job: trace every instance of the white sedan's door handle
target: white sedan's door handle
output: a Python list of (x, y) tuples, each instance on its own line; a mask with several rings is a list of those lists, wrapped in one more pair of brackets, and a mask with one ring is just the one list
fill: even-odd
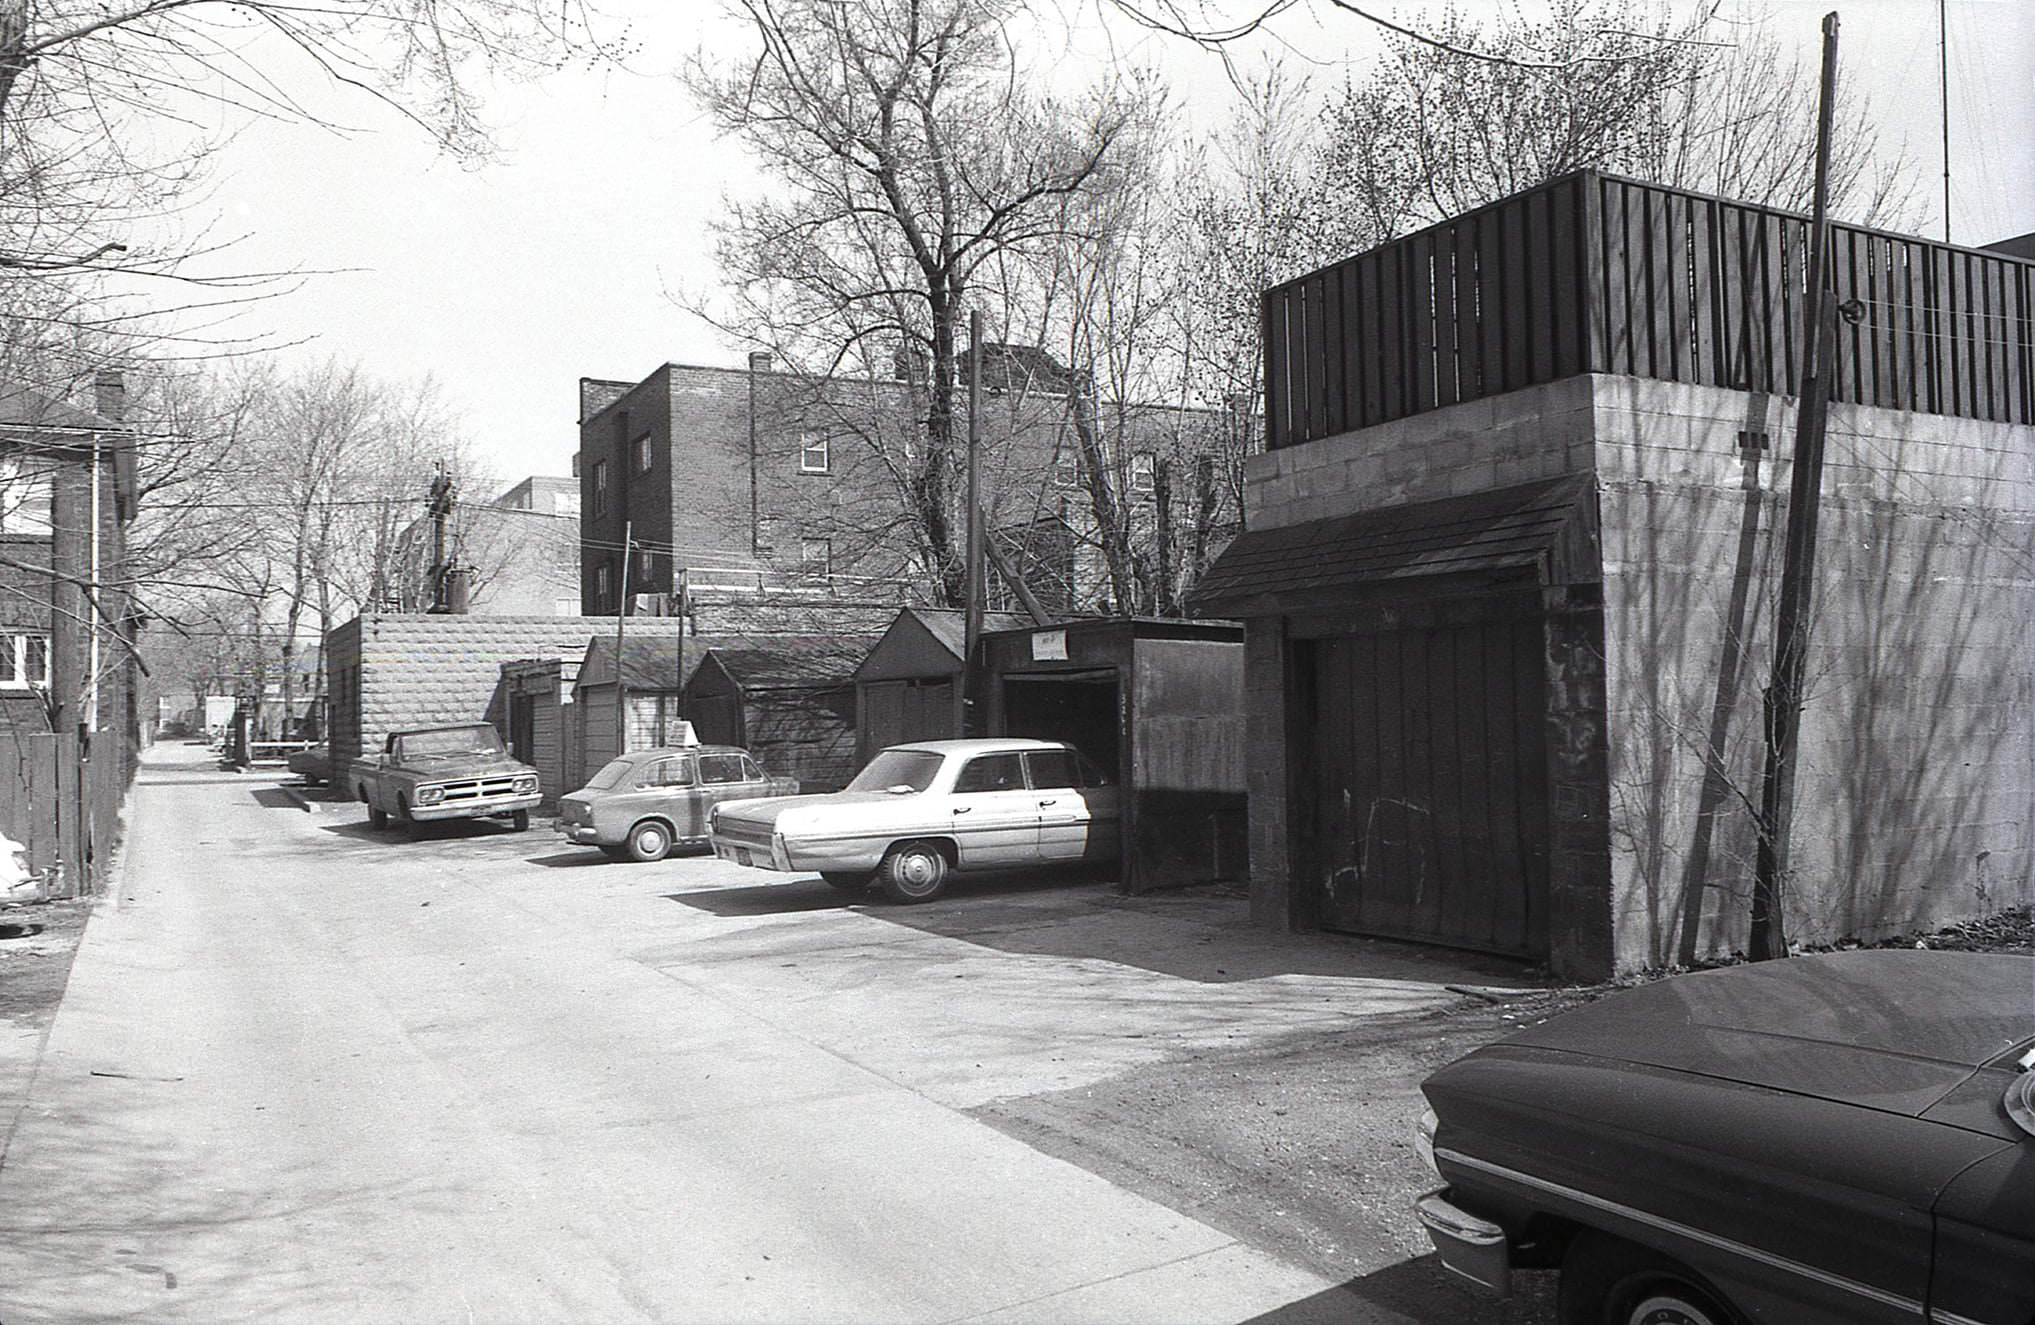
[(973, 807), (964, 806), (952, 807), (952, 814), (964, 814), (969, 812)]
[(1038, 803), (1041, 807), (1051, 806), (1057, 803), (1057, 798), (1041, 799)]

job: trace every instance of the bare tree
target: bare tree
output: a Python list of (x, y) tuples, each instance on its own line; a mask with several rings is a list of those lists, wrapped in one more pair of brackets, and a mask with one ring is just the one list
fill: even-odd
[[(855, 376), (899, 383), (879, 395), (907, 397), (905, 408), (872, 408), (866, 391), (850, 387), (854, 407), (835, 409), (837, 430), (867, 451), (872, 477), (890, 490), (917, 572), (948, 602), (962, 593), (956, 372), (968, 311), (986, 265), (1051, 239), (1061, 221), (1060, 200), (1096, 186), (1109, 171), (1132, 111), (1116, 89), (1104, 88), (1073, 102), (1036, 94), (1003, 28), (1017, 0), (873, 0), (849, 6), (821, 0), (739, 0), (731, 9), (755, 40), (754, 55), (732, 70), (697, 57), (686, 80), (719, 129), (744, 141), (773, 187), (762, 196), (730, 202), (715, 237), (726, 297), (694, 306), (727, 329), (820, 381)], [(843, 394), (821, 389), (813, 404), (833, 403)]]

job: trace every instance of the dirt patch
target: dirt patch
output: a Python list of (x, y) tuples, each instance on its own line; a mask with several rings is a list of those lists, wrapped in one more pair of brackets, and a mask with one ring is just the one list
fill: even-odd
[(1409, 1208), (1414, 1198), (1437, 1185), (1412, 1144), (1424, 1103), (1417, 1087), (1426, 1075), (1474, 1048), (1585, 1000), (1597, 991), (1540, 992), (1501, 1004), (1474, 998), (1438, 1014), (1382, 1019), (1334, 1036), (1310, 1035), (1236, 1054), (1206, 1053), (1138, 1070), (1085, 1088), (987, 1105), (976, 1116), (1030, 1144), (1343, 1283), (1360, 1297), (1420, 1321), (1527, 1325), (1551, 1319), (1549, 1276), (1521, 1275), (1521, 1294), (1501, 1304), (1459, 1288), (1442, 1272)]
[(19, 1029), (44, 1031), (52, 1022), (66, 986), (72, 963), (90, 911), (89, 901), (63, 900), (10, 906), (0, 910), (0, 1021)]

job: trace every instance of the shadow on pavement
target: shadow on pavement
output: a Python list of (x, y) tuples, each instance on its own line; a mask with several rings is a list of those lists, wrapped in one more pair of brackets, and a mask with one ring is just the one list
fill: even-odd
[(796, 913), (845, 908), (874, 899), (871, 894), (850, 894), (836, 889), (815, 877), (786, 883), (663, 894), (667, 899), (719, 917), (727, 918)]
[(277, 787), (264, 787), (254, 789), (252, 793), (253, 799), (263, 807), (274, 809), (288, 809), (303, 812), (309, 808), (289, 792)]
[(1501, 1301), (1461, 1285), (1442, 1268), (1438, 1257), (1431, 1253), (1350, 1280), (1344, 1284), (1252, 1318), (1246, 1325), (1310, 1325), (1338, 1321), (1348, 1325), (1553, 1325), (1553, 1274), (1517, 1274), (1514, 1279), (1514, 1295)]
[(525, 858), (527, 863), (548, 868), (574, 868), (588, 866), (605, 866), (622, 864), (591, 848), (572, 848), (551, 854)]

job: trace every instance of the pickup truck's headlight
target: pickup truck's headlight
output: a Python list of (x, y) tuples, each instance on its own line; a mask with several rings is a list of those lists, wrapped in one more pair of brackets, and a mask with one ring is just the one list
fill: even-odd
[(539, 783), (538, 777), (533, 774), (524, 774), (515, 776), (512, 783), (512, 789), (515, 794), (530, 794), (538, 791)]
[(1426, 1165), (1438, 1180), (1442, 1178), (1434, 1154), (1434, 1140), (1438, 1125), (1438, 1117), (1432, 1108), (1427, 1108), (1423, 1113), (1416, 1127), (1415, 1147)]
[(445, 793), (444, 788), (439, 786), (420, 786), (416, 792), (416, 802), (420, 805), (430, 805), (439, 803), (443, 800)]

